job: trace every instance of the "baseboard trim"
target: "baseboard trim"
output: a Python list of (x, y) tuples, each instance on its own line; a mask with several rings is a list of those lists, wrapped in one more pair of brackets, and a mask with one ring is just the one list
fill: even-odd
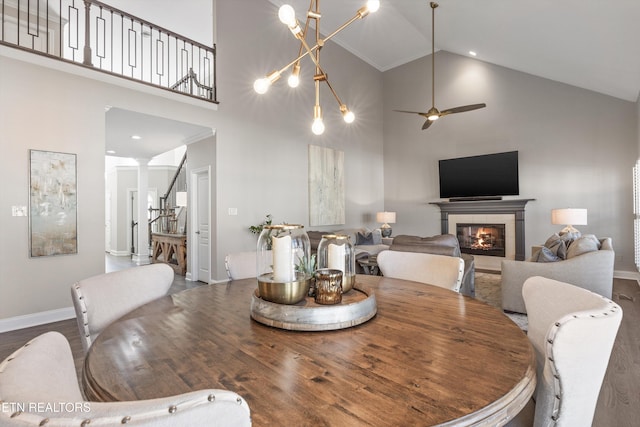
[(622, 279), (635, 280), (640, 280), (640, 272), (628, 271), (614, 271), (614, 278)]
[(110, 253), (109, 254), (113, 256), (122, 257), (126, 256), (129, 257), (131, 256), (131, 252), (127, 251), (120, 251), (112, 250), (108, 252)]
[(60, 309), (52, 310), (25, 315), (17, 316), (4, 319), (0, 319), (0, 333), (26, 328), (54, 322), (71, 319), (76, 317), (75, 311), (73, 307), (67, 307)]

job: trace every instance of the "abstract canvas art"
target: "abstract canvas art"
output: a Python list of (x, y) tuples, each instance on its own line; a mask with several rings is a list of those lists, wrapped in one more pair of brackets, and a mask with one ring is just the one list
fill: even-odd
[(344, 152), (324, 147), (309, 145), (309, 196), (310, 226), (316, 226), (345, 224), (345, 195), (344, 172)]
[(76, 155), (72, 154), (46, 151), (30, 150), (30, 195), (29, 199), (30, 207), (30, 257), (36, 257), (71, 254), (77, 253), (77, 194)]

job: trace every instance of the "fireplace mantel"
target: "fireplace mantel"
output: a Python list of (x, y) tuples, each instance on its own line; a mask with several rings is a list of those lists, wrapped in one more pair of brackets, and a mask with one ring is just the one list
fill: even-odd
[(480, 200), (458, 201), (453, 202), (447, 201), (433, 202), (429, 203), (439, 206), (441, 213), (441, 234), (447, 234), (449, 229), (449, 214), (513, 214), (515, 217), (515, 231), (516, 249), (515, 260), (525, 260), (525, 229), (524, 225), (525, 211), (525, 206), (529, 201), (533, 201), (536, 199), (508, 199), (506, 200)]

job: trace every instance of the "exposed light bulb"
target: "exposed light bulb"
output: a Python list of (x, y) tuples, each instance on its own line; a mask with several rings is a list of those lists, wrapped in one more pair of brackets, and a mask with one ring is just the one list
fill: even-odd
[(355, 120), (355, 116), (353, 112), (349, 111), (347, 111), (343, 116), (344, 121), (347, 123), (351, 123)]
[(347, 109), (346, 105), (342, 104), (340, 107), (340, 110), (343, 116), (344, 121), (347, 123), (351, 123), (355, 120), (355, 116), (354, 113)]
[[(322, 117), (322, 110), (320, 105), (316, 104), (314, 107), (314, 119), (312, 125), (312, 132), (316, 135), (320, 135), (324, 132), (325, 128)], [(317, 86), (317, 81), (316, 84)]]
[(324, 133), (325, 127), (325, 126), (323, 122), (322, 117), (316, 117), (314, 120), (311, 128), (313, 133), (316, 135), (320, 135)]
[(285, 24), (291, 28), (296, 26), (297, 24), (295, 12), (292, 6), (285, 4), (279, 8), (278, 16), (281, 22)]
[(289, 76), (288, 81), (288, 85), (293, 88), (296, 88), (299, 84), (300, 81), (299, 76), (300, 70), (300, 66), (301, 65), (297, 64), (293, 66), (292, 74)]
[(270, 83), (269, 79), (265, 77), (266, 78), (260, 78), (256, 80), (255, 81), (253, 85), (254, 90), (259, 94), (263, 94), (267, 92), (269, 88), (270, 84)]
[(292, 88), (296, 88), (299, 84), (300, 80), (298, 75), (292, 74), (291, 74), (288, 79), (288, 85)]
[(437, 120), (439, 117), (439, 115), (435, 114), (431, 114), (433, 115), (427, 116), (428, 120), (433, 121)]
[(380, 1), (378, 0), (368, 0), (367, 3), (367, 8), (370, 13), (374, 13), (375, 12), (379, 9), (380, 5)]

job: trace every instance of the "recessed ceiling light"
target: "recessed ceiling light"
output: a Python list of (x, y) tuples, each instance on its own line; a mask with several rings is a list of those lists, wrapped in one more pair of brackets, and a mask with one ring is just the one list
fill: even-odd
[(474, 57), (478, 55), (477, 54), (475, 51), (469, 51), (469, 55), (474, 56)]
[(113, 154), (117, 153), (113, 150), (107, 150), (107, 152), (106, 150), (107, 154)]
[(131, 139), (135, 140), (139, 140), (143, 138), (142, 137), (138, 135), (133, 135), (132, 134)]

